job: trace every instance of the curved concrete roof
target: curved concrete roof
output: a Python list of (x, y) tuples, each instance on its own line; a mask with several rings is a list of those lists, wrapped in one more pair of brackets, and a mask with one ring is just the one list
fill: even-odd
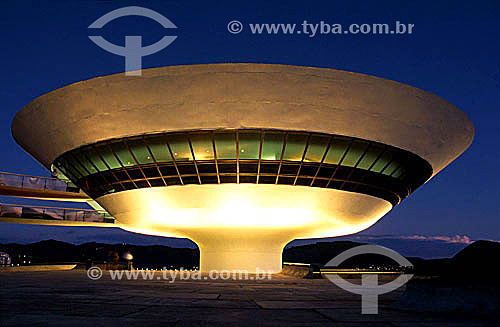
[(27, 105), (16, 115), (12, 124), (12, 135), (21, 146), (48, 168), (57, 156), (79, 146), (107, 139), (148, 133), (181, 130), (223, 128), (269, 128), (312, 131), (352, 136), (392, 145), (415, 153), (427, 160), (436, 173), (456, 158), (472, 143), (475, 129), (466, 115), (452, 104), (437, 96), (422, 90), (393, 81), (361, 74), (330, 69), (266, 64), (210, 64), (204, 65), (174, 66), (143, 70), (141, 76), (110, 75), (72, 84), (39, 97)]

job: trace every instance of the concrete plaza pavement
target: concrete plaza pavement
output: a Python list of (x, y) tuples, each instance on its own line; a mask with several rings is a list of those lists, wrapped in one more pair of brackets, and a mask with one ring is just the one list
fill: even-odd
[(408, 312), (391, 309), (390, 305), (402, 295), (404, 287), (379, 297), (379, 315), (361, 315), (361, 297), (338, 288), (327, 279), (302, 279), (281, 275), (273, 275), (270, 280), (177, 280), (173, 282), (156, 277), (151, 280), (145, 280), (140, 277), (136, 280), (112, 280), (107, 271), (99, 280), (90, 280), (84, 270), (25, 272), (0, 272), (0, 326), (185, 326), (327, 326), (412, 327), (451, 326), (455, 327), (494, 326), (491, 322), (476, 317)]

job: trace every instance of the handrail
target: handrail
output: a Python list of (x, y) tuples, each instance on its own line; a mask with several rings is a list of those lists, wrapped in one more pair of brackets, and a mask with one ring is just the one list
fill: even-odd
[(23, 174), (15, 173), (0, 171), (0, 175), (5, 174), (17, 176), (28, 177), (33, 177), (37, 178), (48, 179), (57, 180), (62, 182), (65, 183), (65, 182), (58, 179), (54, 177), (48, 177), (32, 175)]
[(114, 223), (114, 219), (108, 212), (95, 210), (71, 208), (45, 207), (41, 206), (21, 205), (0, 203), (0, 217), (14, 218), (35, 219), (49, 220), (70, 221)]
[(28, 205), (16, 204), (0, 203), (0, 206), (22, 207), (33, 208), (52, 209), (66, 210), (81, 211), (86, 211), (93, 212), (104, 213), (109, 215), (110, 214), (103, 210), (83, 209), (76, 208), (58, 207), (44, 206)]
[(55, 191), (75, 193), (80, 193), (80, 189), (78, 187), (74, 186), (68, 182), (55, 178), (39, 176), (28, 175), (6, 172), (0, 172), (0, 186), (21, 188), (28, 189), (33, 189), (51, 191)]

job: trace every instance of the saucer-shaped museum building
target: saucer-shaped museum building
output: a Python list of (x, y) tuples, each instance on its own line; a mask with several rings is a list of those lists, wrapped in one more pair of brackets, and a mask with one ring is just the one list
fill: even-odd
[(200, 270), (280, 270), (282, 248), (295, 238), (331, 237), (359, 232), (373, 224), (461, 154), (472, 142), (475, 129), (466, 115), (448, 102), (430, 93), (389, 80), (337, 70), (294, 66), (254, 64), (215, 64), (208, 65), (178, 66), (144, 70), (141, 76), (110, 75), (72, 84), (35, 99), (17, 114), (12, 125), (13, 136), (22, 147), (51, 171), (72, 181), (110, 213), (121, 228), (134, 232), (174, 237), (187, 237), (199, 245), (201, 257)]

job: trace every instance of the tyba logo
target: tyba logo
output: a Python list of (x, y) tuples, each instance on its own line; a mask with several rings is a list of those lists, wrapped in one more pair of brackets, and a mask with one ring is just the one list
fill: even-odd
[[(142, 47), (142, 36), (125, 36), (125, 46), (120, 46), (110, 43), (101, 36), (89, 36), (90, 39), (97, 45), (108, 52), (125, 57), (125, 75), (130, 76), (141, 76), (142, 57), (153, 54), (160, 51), (172, 43), (178, 36), (165, 36), (156, 43)], [(100, 29), (106, 24), (118, 18), (133, 15), (146, 17), (156, 21), (165, 28), (177, 28), (170, 20), (157, 12), (146, 8), (134, 6), (130, 6), (114, 10), (104, 15), (91, 24), (88, 28), (95, 29)]]

